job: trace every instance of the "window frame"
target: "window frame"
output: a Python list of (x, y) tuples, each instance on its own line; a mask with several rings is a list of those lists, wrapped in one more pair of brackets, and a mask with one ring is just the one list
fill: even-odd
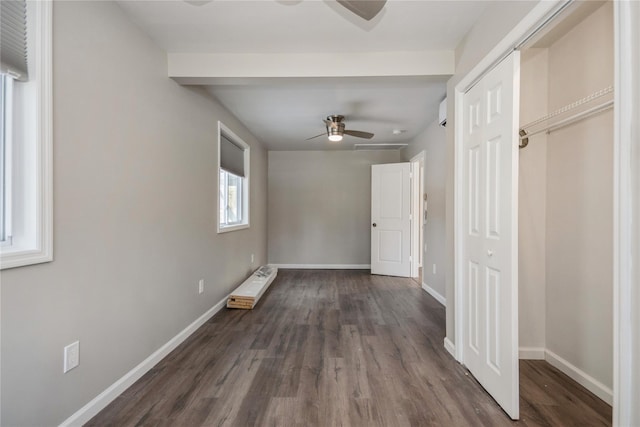
[[(12, 143), (12, 155), (10, 159), (11, 179), (12, 184), (10, 190), (13, 196), (9, 203), (11, 207), (10, 218), (12, 225), (12, 241), (0, 247), (0, 269), (5, 269), (53, 261), (53, 175), (52, 146), (52, 1), (47, 1), (29, 2), (28, 19), (33, 19), (27, 26), (33, 29), (31, 41), (33, 66), (32, 77), (23, 92), (31, 92), (29, 100), (22, 105), (15, 96), (20, 90), (14, 83), (14, 110), (12, 128), (14, 136), (18, 135), (25, 145), (20, 147)], [(28, 112), (24, 117), (18, 117), (17, 110), (21, 113)]]
[[(217, 223), (217, 234), (246, 229), (250, 227), (250, 166), (250, 146), (220, 121), (218, 121), (217, 150), (217, 175), (216, 179), (217, 183), (216, 189), (217, 211), (216, 209)], [(221, 223), (222, 219), (220, 215), (221, 203), (221, 173), (224, 169), (221, 168), (221, 150), (222, 134), (230, 141), (239, 147), (243, 149), (244, 159), (244, 177), (239, 177), (242, 181), (242, 221), (236, 224), (226, 225)], [(238, 176), (231, 172), (225, 171), (228, 174)]]
[[(12, 152), (12, 138), (13, 86), (13, 80), (9, 75), (0, 76), (0, 86), (2, 86), (2, 91), (0, 94), (0, 160), (3, 164), (2, 166), (3, 172), (0, 176), (0, 247), (7, 247), (11, 245), (12, 239), (11, 212), (12, 188), (12, 162), (7, 159), (13, 159)], [(5, 103), (11, 102), (9, 108), (6, 107)]]

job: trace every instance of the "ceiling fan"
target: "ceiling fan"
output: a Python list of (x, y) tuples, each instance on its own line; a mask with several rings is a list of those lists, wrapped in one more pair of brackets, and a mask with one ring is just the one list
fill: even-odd
[[(337, 0), (338, 3), (360, 17), (368, 21), (374, 18), (382, 9), (388, 0)], [(184, 0), (185, 2), (195, 6), (201, 6), (211, 2), (213, 0)]]
[(330, 115), (323, 121), (326, 126), (326, 132), (306, 139), (309, 140), (327, 135), (329, 140), (333, 142), (338, 142), (342, 140), (344, 135), (348, 135), (360, 138), (371, 139), (374, 135), (373, 133), (361, 131), (345, 129), (344, 116), (340, 115)]
[(387, 0), (337, 0), (337, 2), (352, 12), (365, 20), (369, 21), (377, 15), (381, 10), (384, 6)]

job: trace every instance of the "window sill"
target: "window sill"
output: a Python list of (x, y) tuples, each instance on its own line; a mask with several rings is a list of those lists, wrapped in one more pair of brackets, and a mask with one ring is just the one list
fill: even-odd
[(237, 224), (239, 225), (225, 226), (218, 226), (218, 234), (223, 233), (235, 231), (249, 228), (249, 224)]
[(39, 250), (35, 249), (31, 250), (10, 250), (2, 249), (1, 251), (0, 264), (0, 269), (2, 270), (12, 268), (25, 266), (53, 261), (53, 255), (51, 250)]

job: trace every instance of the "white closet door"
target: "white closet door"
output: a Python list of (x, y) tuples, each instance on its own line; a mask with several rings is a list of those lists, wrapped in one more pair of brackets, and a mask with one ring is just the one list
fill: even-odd
[(464, 198), (463, 275), (466, 302), (463, 357), (465, 365), (483, 386), (513, 419), (519, 418), (519, 404), (517, 255), (518, 123), (519, 52), (514, 52), (484, 77), (464, 96), (463, 147), (464, 158), (463, 187)]

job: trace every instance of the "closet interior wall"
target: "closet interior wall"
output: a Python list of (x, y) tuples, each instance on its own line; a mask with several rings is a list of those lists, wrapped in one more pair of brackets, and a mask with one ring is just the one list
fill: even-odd
[[(605, 111), (547, 134), (541, 133), (530, 138), (529, 145), (520, 151), (520, 190), (519, 213), (520, 253), (519, 259), (520, 333), (521, 358), (551, 358), (575, 372), (580, 371), (607, 393), (612, 387), (613, 363), (612, 256), (613, 232), (613, 109)], [(545, 45), (537, 44), (523, 52), (521, 68), (521, 124), (527, 123), (613, 84), (613, 3), (607, 2), (563, 35)]]

